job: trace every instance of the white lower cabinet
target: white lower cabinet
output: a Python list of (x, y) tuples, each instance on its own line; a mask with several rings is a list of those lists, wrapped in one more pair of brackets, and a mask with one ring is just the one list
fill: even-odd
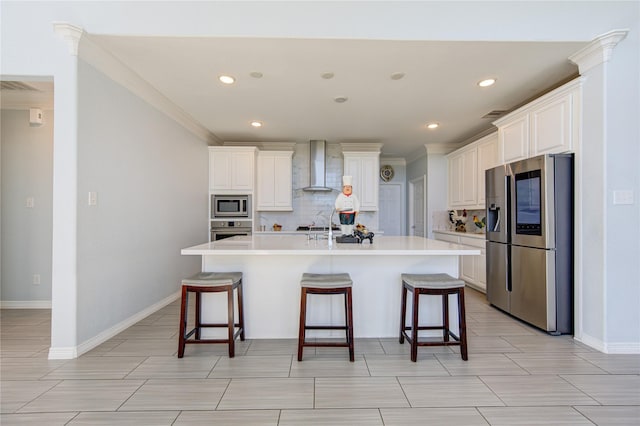
[(459, 271), (459, 278), (463, 279), (468, 285), (482, 292), (486, 292), (486, 260), (485, 239), (481, 238), (448, 232), (441, 232), (433, 231), (434, 239), (439, 240), (472, 246), (481, 249), (481, 255), (477, 256), (461, 256)]

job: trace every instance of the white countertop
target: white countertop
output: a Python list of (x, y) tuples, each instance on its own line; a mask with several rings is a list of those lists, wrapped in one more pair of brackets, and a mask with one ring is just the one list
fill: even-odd
[(339, 244), (334, 242), (330, 248), (327, 240), (308, 240), (306, 235), (277, 235), (273, 233), (248, 236), (239, 236), (182, 249), (180, 254), (187, 255), (236, 255), (240, 254), (255, 255), (370, 255), (424, 255), (428, 256), (457, 255), (481, 255), (480, 250), (468, 246), (414, 236), (374, 236), (374, 243), (370, 244), (367, 239), (361, 244)]
[(486, 238), (486, 234), (484, 232), (480, 233), (474, 232), (460, 232), (445, 230), (432, 230), (433, 233), (439, 233), (458, 236), (465, 237), (475, 238), (484, 240)]

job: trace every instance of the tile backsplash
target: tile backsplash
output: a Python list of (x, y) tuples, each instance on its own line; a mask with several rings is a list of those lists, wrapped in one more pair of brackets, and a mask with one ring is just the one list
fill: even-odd
[[(432, 215), (433, 231), (455, 231), (455, 226), (449, 221), (449, 210), (444, 211), (435, 211)], [(484, 232), (486, 228), (484, 228), (480, 232), (478, 227), (473, 222), (472, 218), (475, 214), (480, 220), (485, 216), (485, 210), (467, 210), (466, 232), (475, 233)], [(457, 210), (458, 215), (462, 215), (463, 210)]]
[[(335, 189), (330, 192), (306, 192), (301, 189), (309, 185), (309, 143), (299, 143), (295, 145), (293, 160), (293, 212), (257, 212), (253, 222), (256, 229), (261, 225), (265, 226), (266, 230), (271, 230), (274, 223), (282, 225), (282, 231), (295, 231), (298, 226), (314, 224), (318, 226), (326, 226), (338, 195), (342, 188), (343, 160), (341, 145), (328, 143), (326, 147), (326, 186)], [(378, 212), (361, 212), (355, 220), (375, 230), (378, 223)], [(339, 224), (338, 216), (334, 214), (333, 223)], [(354, 187), (354, 193), (358, 195), (358, 189)]]

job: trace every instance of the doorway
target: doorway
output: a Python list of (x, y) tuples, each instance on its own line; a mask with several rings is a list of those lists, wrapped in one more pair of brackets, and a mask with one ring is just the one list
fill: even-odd
[(403, 188), (403, 184), (381, 184), (379, 188), (379, 230), (383, 231), (385, 235), (390, 235), (394, 236), (405, 235), (405, 216), (406, 218), (404, 198), (402, 192)]

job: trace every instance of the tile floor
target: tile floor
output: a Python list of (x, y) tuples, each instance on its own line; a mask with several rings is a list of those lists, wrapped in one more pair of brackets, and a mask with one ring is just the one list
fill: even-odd
[(356, 361), (350, 364), (345, 348), (306, 348), (304, 362), (296, 361), (296, 340), (249, 340), (238, 343), (236, 358), (228, 359), (224, 345), (189, 345), (183, 360), (176, 357), (179, 302), (167, 306), (76, 360), (47, 360), (50, 335), (50, 310), (1, 310), (0, 424), (67, 425), (101, 424), (164, 425), (218, 424), (223, 425), (477, 425), (640, 425), (640, 355), (605, 355), (573, 341), (570, 336), (551, 337), (490, 307), (481, 293), (467, 289), (469, 362), (461, 361), (458, 348), (420, 348), (418, 363), (409, 362), (408, 344), (400, 345), (396, 338), (356, 340)]

